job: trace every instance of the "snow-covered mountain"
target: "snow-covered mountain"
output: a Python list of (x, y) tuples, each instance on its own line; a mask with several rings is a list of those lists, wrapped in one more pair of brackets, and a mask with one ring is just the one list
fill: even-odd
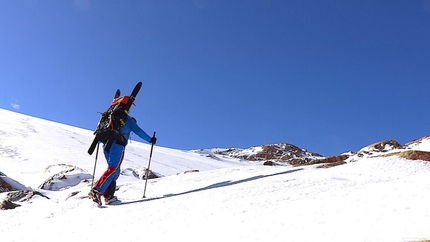
[(277, 144), (274, 144), (251, 147), (246, 149), (232, 148), (219, 148), (205, 149), (195, 150), (194, 152), (201, 154), (205, 154), (209, 157), (215, 158), (220, 155), (224, 157), (228, 157), (237, 158), (241, 160), (244, 160), (256, 162), (262, 162), (268, 164), (284, 164), (306, 164), (315, 160), (318, 160), (324, 157), (316, 153), (310, 152), (305, 149), (300, 148), (291, 144), (281, 143)]
[(350, 152), (331, 157), (325, 157), (290, 144), (275, 144), (252, 147), (247, 149), (229, 148), (219, 148), (184, 151), (155, 146), (150, 168), (156, 178), (148, 180), (146, 198), (142, 198), (145, 182), (142, 178), (148, 163), (150, 145), (132, 141), (127, 147), (116, 194), (122, 202), (118, 205), (95, 208), (87, 197), (92, 181), (92, 174), (95, 167), (95, 178), (99, 177), (106, 167), (104, 157), (100, 151), (96, 164), (95, 155), (89, 156), (86, 151), (93, 138), (92, 131), (69, 126), (0, 109), (0, 207), (14, 208), (0, 211), (1, 222), (0, 237), (2, 241), (92, 241), (96, 240), (121, 241), (179, 241), (411, 241), (430, 239), (430, 161), (430, 137), (426, 136), (403, 145), (393, 140), (377, 142), (355, 152)]

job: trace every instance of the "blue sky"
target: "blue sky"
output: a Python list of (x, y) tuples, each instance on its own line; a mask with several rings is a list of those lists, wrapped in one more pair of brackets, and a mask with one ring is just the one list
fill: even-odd
[(160, 146), (189, 150), (200, 148), (225, 147), (246, 148), (257, 145), (282, 142), (293, 144), (324, 155), (335, 155), (350, 150), (355, 151), (371, 143), (387, 139), (395, 139), (402, 144), (429, 134), (430, 44), (430, 0), (344, 1), (340, 0), (312, 1), (308, 0), (284, 1), (194, 0), (172, 1), (89, 1), (85, 0), (67, 1), (46, 0), (42, 1), (0, 1), (0, 107), (26, 114), (92, 130), (99, 119), (99, 112), (107, 108), (116, 89), (128, 93), (138, 81), (143, 81), (143, 86), (131, 113), (149, 134), (156, 130)]

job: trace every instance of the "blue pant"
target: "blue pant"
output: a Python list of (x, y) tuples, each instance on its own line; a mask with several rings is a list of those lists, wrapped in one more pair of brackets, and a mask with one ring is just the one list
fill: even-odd
[(104, 151), (104, 153), (108, 166), (107, 170), (104, 172), (94, 187), (97, 190), (103, 194), (104, 194), (106, 190), (109, 186), (112, 181), (116, 181), (119, 177), (120, 173), (120, 166), (123, 160), (125, 147), (121, 145), (114, 143), (114, 145), (113, 143), (109, 152)]

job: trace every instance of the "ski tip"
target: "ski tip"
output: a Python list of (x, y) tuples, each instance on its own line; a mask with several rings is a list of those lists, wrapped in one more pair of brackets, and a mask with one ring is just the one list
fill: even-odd
[(120, 97), (121, 94), (120, 89), (117, 89), (116, 94), (115, 92), (114, 99), (115, 99), (119, 97)]

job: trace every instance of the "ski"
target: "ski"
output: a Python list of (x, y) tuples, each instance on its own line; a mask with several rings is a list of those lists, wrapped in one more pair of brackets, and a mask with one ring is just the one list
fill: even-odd
[(121, 91), (120, 93), (120, 89), (117, 89), (116, 94), (115, 92), (114, 99), (115, 99), (119, 97), (120, 97)]
[(124, 109), (128, 111), (129, 111), (129, 110), (133, 104), (135, 99), (136, 99), (136, 97), (140, 90), (142, 85), (142, 82), (138, 82), (140, 83), (137, 83), (132, 92), (129, 99), (127, 104), (126, 105)]

